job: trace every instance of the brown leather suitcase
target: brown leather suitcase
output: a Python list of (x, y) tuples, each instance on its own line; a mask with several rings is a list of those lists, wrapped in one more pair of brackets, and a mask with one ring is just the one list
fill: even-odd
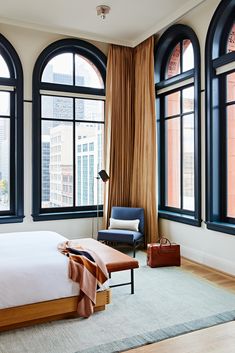
[(180, 253), (180, 245), (173, 243), (172, 243), (166, 238), (162, 237), (158, 243), (152, 243), (147, 245), (147, 264), (151, 267), (173, 266), (180, 266), (181, 262)]

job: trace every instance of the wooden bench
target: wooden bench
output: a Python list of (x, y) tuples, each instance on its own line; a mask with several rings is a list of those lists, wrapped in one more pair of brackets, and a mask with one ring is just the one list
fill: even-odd
[(134, 294), (134, 269), (138, 268), (139, 264), (137, 260), (117, 250), (113, 249), (113, 248), (95, 240), (90, 238), (84, 238), (82, 239), (76, 239), (76, 243), (80, 245), (86, 249), (90, 249), (98, 254), (105, 264), (110, 275), (112, 272), (116, 272), (126, 270), (130, 270), (131, 278), (130, 282), (111, 285), (110, 287), (116, 287), (126, 285), (131, 285), (131, 294)]

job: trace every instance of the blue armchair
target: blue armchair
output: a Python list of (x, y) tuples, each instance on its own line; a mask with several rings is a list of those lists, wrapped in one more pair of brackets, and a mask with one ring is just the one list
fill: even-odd
[[(144, 242), (144, 208), (122, 207), (112, 207), (111, 214), (111, 218), (118, 222), (113, 222), (114, 224), (111, 229), (103, 230), (99, 230), (97, 240), (100, 241), (115, 243), (122, 243), (131, 244), (133, 247), (133, 257), (135, 257), (136, 247)], [(139, 224), (138, 224), (137, 228), (132, 230), (132, 226), (126, 228), (128, 229), (123, 229), (125, 226), (125, 221), (130, 221), (131, 224), (135, 223), (134, 220), (139, 220)], [(123, 222), (120, 221), (123, 220)]]

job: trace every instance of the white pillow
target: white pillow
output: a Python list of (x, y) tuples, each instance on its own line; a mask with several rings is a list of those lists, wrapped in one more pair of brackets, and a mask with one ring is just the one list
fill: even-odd
[(129, 230), (138, 231), (139, 223), (140, 222), (139, 219), (131, 220), (122, 220), (118, 219), (110, 218), (110, 224), (108, 229), (120, 229)]

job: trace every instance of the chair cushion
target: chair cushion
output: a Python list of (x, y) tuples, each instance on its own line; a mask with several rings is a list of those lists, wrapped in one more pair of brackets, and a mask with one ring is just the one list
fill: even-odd
[(144, 209), (142, 208), (125, 207), (113, 206), (112, 209), (111, 214), (111, 218), (125, 220), (131, 220), (138, 219), (140, 220), (138, 232), (139, 230), (143, 235), (144, 233)]
[(116, 242), (120, 242), (132, 244), (136, 241), (139, 241), (143, 239), (143, 235), (139, 232), (126, 230), (116, 229), (112, 229), (108, 230), (100, 230), (98, 233), (97, 241), (98, 240), (111, 241)]
[(119, 229), (128, 230), (137, 231), (138, 233), (139, 221), (140, 223), (139, 219), (129, 220), (125, 220), (110, 218), (110, 222), (109, 229)]

